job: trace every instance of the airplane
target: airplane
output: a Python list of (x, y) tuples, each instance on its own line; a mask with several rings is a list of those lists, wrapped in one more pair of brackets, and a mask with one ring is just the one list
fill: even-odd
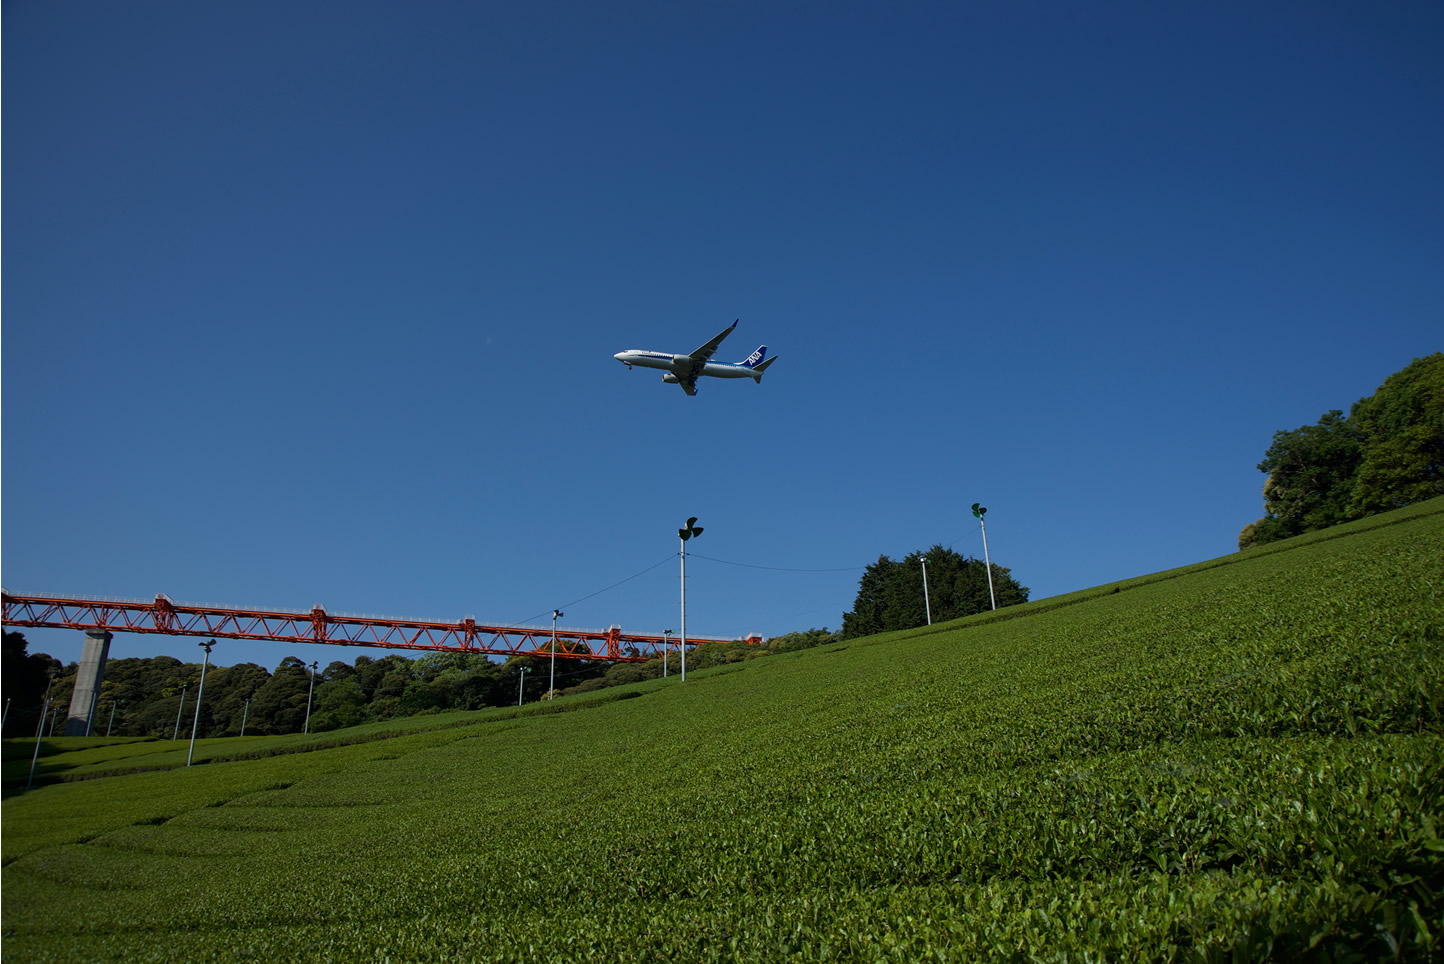
[(767, 348), (764, 344), (739, 363), (719, 363), (710, 361), (720, 344), (737, 326), (738, 321), (734, 320), (733, 324), (690, 354), (673, 354), (642, 350), (629, 350), (616, 353), (613, 357), (630, 368), (635, 365), (643, 367), (664, 370), (663, 382), (679, 384), (687, 395), (695, 396), (697, 378), (704, 375), (725, 378), (751, 377), (760, 384), (763, 372), (780, 356), (766, 357)]

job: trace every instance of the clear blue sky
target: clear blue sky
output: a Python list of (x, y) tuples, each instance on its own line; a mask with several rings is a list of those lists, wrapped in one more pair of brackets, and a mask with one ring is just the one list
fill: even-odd
[[(1403, 3), (614, 4), (6, 2), (3, 11), (3, 583), (13, 591), (69, 593), (452, 619), (543, 623), (561, 605), (564, 625), (652, 632), (678, 627), (677, 527), (694, 514), (706, 530), (688, 564), (689, 630), (720, 635), (839, 626), (865, 564), (940, 543), (982, 557), (971, 502), (987, 504), (991, 554), (1039, 598), (1225, 555), (1262, 510), (1258, 464), (1273, 435), (1352, 404), (1413, 359), (1444, 347), (1444, 6)], [(763, 382), (704, 380), (697, 398), (610, 358), (624, 348), (690, 351), (737, 317), (742, 321), (718, 357), (739, 360), (764, 341), (779, 358)], [(223, 641), (216, 662), (346, 659), (360, 651)], [(195, 639), (117, 636), (112, 656), (199, 655)], [(76, 659), (80, 633), (28, 630), (32, 650)]]

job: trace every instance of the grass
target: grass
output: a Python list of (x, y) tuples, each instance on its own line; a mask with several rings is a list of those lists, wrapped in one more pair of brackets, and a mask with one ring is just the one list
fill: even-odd
[(1444, 672), (1444, 500), (1185, 568), (940, 625), (732, 665), (540, 706), (401, 721), (316, 736), (198, 742), (205, 765), (185, 769), (183, 742), (64, 746), (43, 758), (55, 783), (7, 798), (3, 814), (4, 954), (18, 960), (1098, 960), (1441, 959), (1443, 930)]

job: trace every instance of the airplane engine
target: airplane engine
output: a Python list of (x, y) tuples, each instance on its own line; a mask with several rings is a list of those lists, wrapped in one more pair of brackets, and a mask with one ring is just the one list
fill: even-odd
[(676, 384), (679, 380), (675, 374), (667, 373), (662, 376), (663, 383)]

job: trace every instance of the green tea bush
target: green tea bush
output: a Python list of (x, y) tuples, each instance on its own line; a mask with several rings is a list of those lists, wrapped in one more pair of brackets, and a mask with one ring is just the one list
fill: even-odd
[(1444, 505), (1430, 505), (1103, 590), (921, 630), (832, 644), (716, 668), (526, 707), (425, 718), (252, 748), (258, 759), (211, 759), (201, 767), (94, 777), (119, 759), (71, 759), (69, 773), (93, 777), (11, 795), (4, 804), (4, 948), (18, 960), (490, 960), (1091, 961), (1440, 960), (1444, 926), (1444, 766), (1441, 665)]

